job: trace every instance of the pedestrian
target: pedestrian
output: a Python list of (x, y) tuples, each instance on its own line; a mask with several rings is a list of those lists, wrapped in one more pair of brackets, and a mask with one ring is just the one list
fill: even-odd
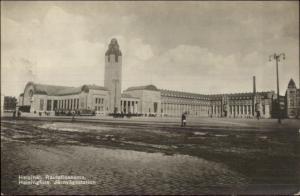
[(14, 111), (13, 114), (13, 118), (17, 117), (16, 116), (16, 111)]
[(181, 124), (182, 128), (184, 126), (186, 126), (186, 113), (183, 113), (182, 116), (181, 120)]
[(19, 119), (21, 115), (21, 111), (18, 110), (17, 115), (17, 116)]
[(73, 116), (72, 114), (72, 122), (76, 121), (75, 120), (75, 112), (72, 112)]
[(261, 119), (260, 118), (260, 111), (257, 111), (257, 120)]

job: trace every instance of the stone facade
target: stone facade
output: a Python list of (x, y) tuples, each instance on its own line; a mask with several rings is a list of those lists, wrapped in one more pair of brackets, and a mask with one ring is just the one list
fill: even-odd
[(138, 113), (143, 114), (147, 114), (145, 115), (152, 114), (160, 114), (161, 108), (161, 93), (156, 87), (152, 85), (147, 85), (149, 86), (145, 86), (131, 87), (123, 92), (139, 99), (140, 100), (138, 105), (137, 108)]
[(19, 106), (30, 106), (30, 113), (49, 112), (78, 112), (86, 110), (99, 111), (108, 112), (109, 99), (108, 90), (104, 87), (93, 85), (85, 85), (78, 87), (72, 87), (58, 86), (39, 84), (28, 82), (24, 90), (24, 93), (20, 95), (19, 102)]
[(109, 101), (109, 111), (110, 113), (117, 112), (121, 112), (121, 98), (122, 76), (122, 54), (117, 41), (116, 39), (112, 39), (109, 45), (109, 47), (105, 54), (105, 68), (104, 83), (104, 87), (106, 87), (109, 91), (110, 100)]
[(179, 116), (183, 113), (187, 113), (191, 116), (208, 117), (219, 117), (242, 118), (250, 118), (256, 115), (259, 110), (261, 117), (266, 118), (270, 118), (272, 109), (272, 99), (275, 92), (259, 92), (254, 95), (253, 93), (220, 94), (214, 95), (205, 95), (190, 93), (174, 91), (165, 90), (161, 90), (162, 104), (162, 114), (165, 116)]
[(285, 99), (286, 111), (286, 117), (289, 118), (299, 118), (300, 116), (300, 89), (297, 89), (296, 85), (293, 79), (292, 78), (289, 82), (288, 87), (286, 91)]
[[(19, 106), (26, 106), (30, 107), (30, 112), (51, 111), (77, 111), (81, 112), (85, 111), (100, 112), (104, 114), (114, 113), (150, 115), (159, 116), (174, 116), (178, 117), (185, 113), (191, 116), (198, 117), (216, 117), (239, 118), (251, 118), (256, 117), (259, 113), (261, 118), (269, 118), (274, 117), (276, 102), (276, 95), (273, 91), (265, 92), (256, 92), (255, 77), (253, 79), (253, 92), (245, 93), (206, 95), (160, 89), (153, 85), (131, 87), (127, 89), (122, 93), (121, 91), (122, 85), (122, 54), (116, 39), (112, 39), (105, 54), (105, 64), (104, 87), (93, 85), (83, 85), (79, 87), (73, 87), (46, 85), (29, 82), (26, 86), (23, 93), (19, 96)], [(299, 116), (300, 100), (300, 90), (296, 88), (294, 81), (290, 80), (286, 94), (286, 116), (290, 118), (294, 118)]]

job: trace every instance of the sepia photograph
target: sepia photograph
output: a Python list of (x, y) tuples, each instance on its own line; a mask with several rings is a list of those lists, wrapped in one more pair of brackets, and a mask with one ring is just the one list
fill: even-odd
[(299, 1), (54, 1), (4, 1), (1, 4), (1, 195), (300, 195), (300, 104)]

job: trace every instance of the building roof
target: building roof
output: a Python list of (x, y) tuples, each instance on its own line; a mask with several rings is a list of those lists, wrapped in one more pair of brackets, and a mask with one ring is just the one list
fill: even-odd
[(119, 45), (117, 39), (113, 38), (110, 43), (108, 47), (108, 49), (105, 54), (105, 56), (109, 56), (109, 55), (113, 54), (117, 57), (116, 58), (119, 56), (122, 56), (122, 53), (120, 49), (119, 50)]
[(177, 91), (162, 89), (160, 89), (161, 94), (162, 96), (179, 97), (193, 98), (200, 99), (205, 99), (209, 97), (206, 95), (194, 93), (185, 92)]
[(135, 97), (129, 94), (123, 93), (121, 94), (121, 98), (127, 98), (140, 99), (137, 97)]
[(109, 90), (105, 87), (96, 85), (92, 84), (94, 85), (83, 85), (82, 88), (84, 86), (88, 88), (88, 89), (95, 90), (102, 90), (106, 91)]
[(155, 91), (159, 91), (156, 86), (152, 85), (147, 85), (145, 86), (140, 86), (130, 87), (126, 89), (126, 91), (141, 90), (148, 90)]
[[(161, 94), (162, 96), (177, 97), (187, 98), (198, 99), (217, 100), (221, 99), (223, 97), (227, 97), (232, 99), (239, 98), (246, 98), (248, 99), (253, 96), (253, 94), (252, 92), (240, 93), (222, 94), (215, 94), (209, 95), (193, 93), (176, 91), (161, 89), (160, 88)], [(268, 91), (264, 92), (256, 92), (256, 95), (262, 96), (266, 98), (268, 97), (271, 98), (270, 96), (275, 93), (272, 91)]]
[(291, 78), (288, 84), (288, 88), (296, 88), (296, 85), (293, 79)]
[(87, 92), (91, 89), (96, 90), (102, 90), (106, 91), (108, 90), (104, 87), (95, 85), (84, 85), (77, 87), (60, 86), (52, 85), (41, 84), (30, 82), (25, 86), (27, 87), (28, 85), (32, 85), (34, 89), (34, 93), (37, 94), (42, 94), (50, 96), (60, 96), (65, 95), (78, 94), (82, 92), (83, 91)]

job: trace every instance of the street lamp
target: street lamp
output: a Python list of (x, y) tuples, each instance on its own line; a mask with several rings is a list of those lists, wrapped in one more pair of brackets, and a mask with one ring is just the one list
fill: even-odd
[(276, 67), (277, 83), (277, 94), (278, 110), (278, 123), (281, 124), (281, 115), (280, 102), (279, 87), (279, 79), (278, 66), (278, 62), (280, 62), (280, 58), (281, 56), (284, 61), (285, 59), (285, 53), (282, 53), (278, 54), (274, 53), (274, 54), (269, 56), (269, 60), (270, 62), (273, 58), (276, 62)]

